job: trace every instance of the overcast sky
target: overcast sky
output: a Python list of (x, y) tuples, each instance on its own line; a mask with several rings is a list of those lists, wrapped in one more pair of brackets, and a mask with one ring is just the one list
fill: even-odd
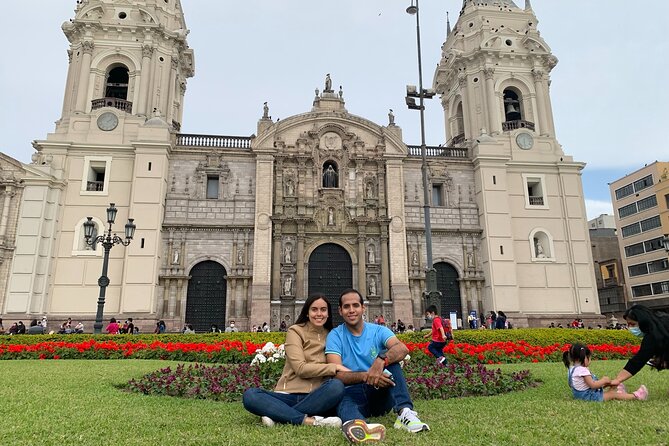
[[(188, 43), (195, 53), (195, 77), (189, 80), (181, 132), (206, 134), (253, 135), (264, 101), (268, 101), (272, 118), (284, 118), (311, 110), (315, 88), (323, 89), (325, 73), (331, 73), (334, 88), (343, 87), (347, 110), (385, 126), (389, 107), (393, 109), (407, 144), (419, 144), (419, 113), (407, 110), (404, 103), (405, 84), (418, 84), (416, 53), (415, 18), (404, 13), (409, 0), (181, 0), (189, 30)], [(627, 0), (532, 0), (539, 31), (560, 61), (551, 74), (551, 92), (558, 139), (566, 153), (587, 164), (583, 179), (589, 218), (612, 211), (607, 183), (656, 160), (669, 160), (669, 143), (661, 136), (669, 123), (667, 76), (669, 72), (669, 40), (661, 27), (669, 16), (668, 0), (648, 0), (639, 3)], [(0, 34), (6, 43), (0, 73), (2, 152), (27, 163), (30, 159), (33, 139), (44, 139), (60, 116), (67, 66), (68, 43), (59, 26), (72, 17), (77, 0), (24, 0), (3, 2), (4, 21)], [(462, 0), (420, 0), (424, 85), (430, 86), (446, 31), (446, 11), (455, 26)], [(428, 102), (426, 112), (427, 144), (436, 145), (444, 142), (443, 116), (438, 99)], [(524, 0), (515, 0), (517, 5), (524, 8)]]

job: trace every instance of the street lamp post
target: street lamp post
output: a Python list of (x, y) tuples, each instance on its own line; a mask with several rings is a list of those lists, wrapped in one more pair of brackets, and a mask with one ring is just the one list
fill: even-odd
[[(416, 17), (416, 34), (418, 61), (418, 68), (419, 82), (418, 89), (412, 85), (407, 85), (407, 93), (406, 102), (409, 109), (419, 110), (420, 116), (422, 171), (424, 223), (425, 227), (426, 254), (427, 258), (426, 271), (426, 288), (424, 295), (427, 304), (434, 303), (440, 309), (439, 298), (441, 294), (437, 289), (436, 284), (436, 271), (433, 265), (432, 240), (430, 210), (430, 191), (428, 174), (427, 153), (425, 138), (424, 103), (424, 99), (430, 99), (435, 95), (435, 91), (431, 89), (424, 89), (422, 78), (422, 66), (419, 11), (418, 0), (412, 0), (410, 5), (406, 10), (407, 13)], [(420, 99), (417, 105), (415, 98)]]
[(134, 219), (129, 218), (125, 226), (125, 240), (112, 233), (112, 224), (114, 223), (118, 209), (116, 208), (114, 203), (110, 203), (110, 207), (106, 209), (107, 217), (107, 222), (109, 225), (107, 232), (98, 236), (94, 236), (95, 228), (95, 224), (92, 220), (92, 217), (87, 217), (87, 221), (84, 224), (84, 232), (85, 242), (94, 248), (98, 243), (102, 244), (104, 251), (103, 263), (101, 276), (98, 281), (100, 288), (96, 317), (94, 325), (94, 333), (99, 334), (102, 332), (103, 320), (103, 314), (105, 301), (106, 289), (110, 282), (107, 276), (108, 269), (109, 255), (111, 248), (117, 244), (128, 246), (133, 239), (136, 227), (134, 223)]

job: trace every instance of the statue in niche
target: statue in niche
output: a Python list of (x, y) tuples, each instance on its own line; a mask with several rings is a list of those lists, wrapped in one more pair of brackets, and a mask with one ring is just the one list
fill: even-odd
[(291, 275), (287, 275), (285, 280), (284, 283), (283, 290), (283, 294), (289, 296), (292, 294), (292, 285), (293, 279)]
[(180, 254), (179, 249), (177, 249), (175, 248), (173, 252), (172, 264), (177, 265), (179, 264), (180, 260)]
[(370, 277), (369, 284), (369, 295), (372, 296), (376, 296), (377, 294), (377, 290), (376, 281), (374, 277)]
[(289, 196), (294, 196), (294, 184), (292, 180), (290, 179), (288, 179), (286, 185), (286, 195)]
[(374, 198), (374, 188), (373, 183), (369, 182), (366, 187), (366, 194), (367, 198)]
[(323, 188), (334, 188), (338, 187), (337, 176), (338, 178), (338, 173), (334, 169), (332, 165), (329, 165), (322, 175), (323, 179)]
[(395, 117), (392, 109), (389, 109), (388, 117), (389, 119), (389, 126), (394, 126), (395, 124)]
[(411, 262), (413, 266), (417, 266), (419, 265), (419, 261), (418, 254), (416, 251), (413, 251), (411, 258)]
[(328, 208), (328, 226), (333, 226), (335, 225), (335, 221), (334, 212), (333, 208)]
[(284, 248), (284, 262), (287, 264), (291, 264), (292, 262), (292, 246), (288, 244)]
[(244, 256), (244, 251), (242, 248), (238, 248), (237, 255), (237, 264), (243, 264)]
[(470, 253), (467, 253), (467, 265), (469, 268), (473, 268), (475, 267), (474, 260), (474, 256), (472, 252), (468, 252)]
[(325, 81), (325, 85), (324, 92), (332, 93), (332, 83), (331, 78), (329, 72), (326, 76)]
[(374, 247), (370, 245), (367, 250), (368, 254), (368, 263), (373, 264), (375, 263), (375, 252)]
[(535, 252), (536, 258), (546, 258), (546, 257), (543, 246), (540, 240), (535, 238)]

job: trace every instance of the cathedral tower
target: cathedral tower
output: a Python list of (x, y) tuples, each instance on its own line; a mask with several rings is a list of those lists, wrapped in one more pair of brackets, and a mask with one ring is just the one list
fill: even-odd
[(166, 191), (168, 164), (175, 133), (180, 129), (187, 78), (193, 75), (193, 53), (186, 43), (187, 30), (179, 0), (78, 0), (74, 18), (63, 24), (62, 28), (70, 44), (68, 51), (69, 63), (61, 117), (56, 123), (55, 132), (33, 144), (37, 151), (33, 156), (34, 175), (27, 177), (20, 228), (31, 228), (18, 234), (12, 282), (5, 307), (7, 313), (45, 313), (83, 318), (95, 313), (97, 281), (100, 275), (103, 249), (87, 247), (83, 237), (83, 222), (91, 215), (99, 235), (107, 228), (105, 209), (113, 202), (119, 210), (113, 230), (121, 234), (127, 217), (133, 217), (137, 225), (135, 239), (129, 247), (112, 248), (109, 269), (110, 286), (107, 291), (106, 315), (147, 315), (155, 313), (159, 264), (161, 260), (160, 237)]
[(458, 21), (442, 47), (442, 57), (435, 74), (434, 86), (441, 98), (445, 119), (446, 138), (450, 145), (466, 145), (472, 150), (480, 224), (483, 231), (481, 245), (485, 284), (483, 292), (484, 309), (504, 311), (518, 321), (526, 320), (532, 326), (534, 318), (586, 313), (599, 314), (580, 173), (584, 165), (565, 155), (556, 139), (549, 90), (549, 74), (558, 62), (537, 29), (538, 21), (528, 0), (522, 9), (511, 0), (482, 1), (464, 0)]

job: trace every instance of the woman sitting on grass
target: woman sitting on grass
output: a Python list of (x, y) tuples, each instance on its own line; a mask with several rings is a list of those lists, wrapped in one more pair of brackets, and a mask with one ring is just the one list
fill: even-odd
[(563, 353), (563, 361), (568, 370), (568, 382), (573, 394), (574, 398), (586, 401), (594, 401), (598, 402), (612, 400), (643, 400), (647, 399), (648, 392), (645, 386), (641, 385), (637, 391), (632, 394), (627, 393), (623, 385), (607, 390), (605, 393), (602, 388), (611, 386), (611, 379), (607, 375), (598, 380), (596, 375), (592, 374), (588, 368), (591, 361), (591, 350), (584, 344), (576, 343), (571, 346), (569, 350)]
[(285, 344), (286, 360), (282, 374), (273, 392), (258, 388), (247, 389), (243, 396), (244, 407), (250, 412), (261, 417), (263, 424), (271, 428), (276, 422), (298, 425), (306, 425), (340, 427), (342, 423), (338, 417), (326, 415), (334, 414), (337, 406), (343, 397), (344, 385), (340, 380), (333, 378), (337, 372), (350, 370), (339, 364), (327, 364), (324, 351), (327, 334), (332, 328), (332, 315), (331, 306), (323, 294), (315, 294), (307, 299), (295, 324), (288, 328)]
[(642, 305), (637, 304), (629, 308), (623, 315), (629, 330), (632, 334), (642, 339), (639, 351), (630, 359), (612, 382), (612, 385), (617, 385), (633, 376), (647, 364), (659, 370), (657, 371), (669, 368), (669, 316), (665, 313), (655, 313), (650, 309)]

